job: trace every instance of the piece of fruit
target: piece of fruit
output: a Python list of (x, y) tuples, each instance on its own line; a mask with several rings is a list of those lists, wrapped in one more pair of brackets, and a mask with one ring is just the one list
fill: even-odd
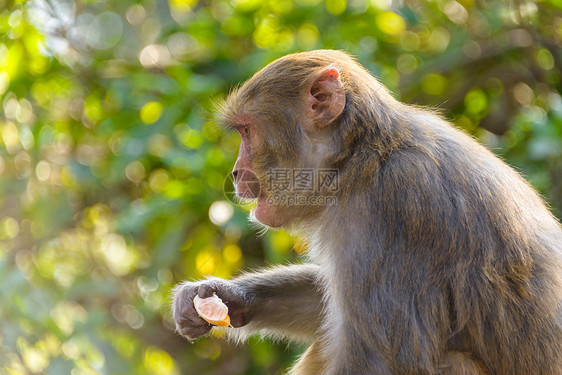
[(212, 325), (219, 326), (223, 327), (230, 326), (230, 318), (228, 314), (228, 308), (216, 294), (214, 294), (210, 297), (202, 299), (197, 294), (193, 300), (194, 307), (197, 312), (199, 316)]

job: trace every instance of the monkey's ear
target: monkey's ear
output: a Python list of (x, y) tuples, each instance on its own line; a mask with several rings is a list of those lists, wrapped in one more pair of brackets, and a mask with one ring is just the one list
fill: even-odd
[(341, 82), (339, 70), (333, 67), (329, 67), (317, 75), (312, 82), (306, 95), (307, 115), (312, 121), (315, 126), (320, 127), (326, 126), (333, 122), (344, 110), (346, 98), (343, 83)]

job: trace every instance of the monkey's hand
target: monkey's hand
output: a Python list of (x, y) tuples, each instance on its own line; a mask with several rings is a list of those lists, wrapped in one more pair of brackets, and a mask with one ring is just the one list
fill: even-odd
[(175, 287), (173, 294), (173, 305), (172, 310), (177, 332), (191, 340), (195, 339), (206, 334), (211, 330), (212, 326), (200, 317), (196, 311), (193, 304), (193, 299), (197, 295), (201, 298), (211, 297), (215, 293), (228, 308), (228, 314), (230, 318), (230, 323), (233, 328), (241, 327), (249, 323), (251, 316), (251, 304), (243, 287), (236, 285), (229, 281), (217, 278), (207, 280), (198, 282), (185, 282)]

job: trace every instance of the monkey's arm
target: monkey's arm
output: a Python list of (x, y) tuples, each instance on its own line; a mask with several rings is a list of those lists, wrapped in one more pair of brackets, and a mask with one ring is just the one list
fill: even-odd
[(313, 265), (293, 265), (291, 266), (281, 266), (260, 272), (246, 274), (233, 280), (226, 280), (215, 278), (197, 282), (185, 282), (174, 288), (173, 305), (173, 312), (178, 332), (189, 339), (194, 339), (207, 333), (212, 326), (199, 317), (193, 306), (193, 298), (197, 295), (202, 298), (207, 298), (216, 293), (228, 307), (228, 311), (233, 329), (228, 330), (230, 336), (241, 340), (258, 331), (275, 335), (284, 336), (302, 341), (312, 341), (320, 325), (322, 308), (322, 296), (318, 286), (320, 267)]
[(249, 324), (239, 329), (230, 330), (229, 334), (238, 339), (244, 339), (248, 336), (258, 331), (262, 333), (285, 336), (302, 341), (310, 341), (315, 337), (321, 322), (322, 304), (322, 294), (318, 286), (320, 267), (315, 265), (293, 265), (291, 266), (279, 266), (262, 272), (246, 274), (232, 281), (233, 283), (240, 286), (247, 292), (251, 302), (252, 310)]

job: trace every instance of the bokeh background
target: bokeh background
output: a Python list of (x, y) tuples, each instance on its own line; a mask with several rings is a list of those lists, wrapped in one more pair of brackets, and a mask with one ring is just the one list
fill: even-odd
[(302, 251), (284, 231), (255, 236), (258, 229), (247, 224), (248, 209), (230, 203), (222, 188), (235, 160), (239, 140), (233, 135), (222, 135), (212, 120), (214, 108), (231, 90), (273, 59), (291, 52), (322, 48), (343, 49), (354, 55), (404, 102), (440, 108), (447, 118), (476, 137), (520, 171), (545, 196), (558, 218), (562, 212), (562, 0), (522, 1), (435, 0), (431, 1), (339, 0), (56, 0), (0, 1), (0, 374), (88, 374), (279, 374), (303, 348), (254, 338), (246, 345), (234, 346), (215, 335), (191, 344), (174, 334), (170, 311), (170, 290), (176, 282), (212, 275), (229, 278), (239, 272), (269, 264), (300, 261)]

